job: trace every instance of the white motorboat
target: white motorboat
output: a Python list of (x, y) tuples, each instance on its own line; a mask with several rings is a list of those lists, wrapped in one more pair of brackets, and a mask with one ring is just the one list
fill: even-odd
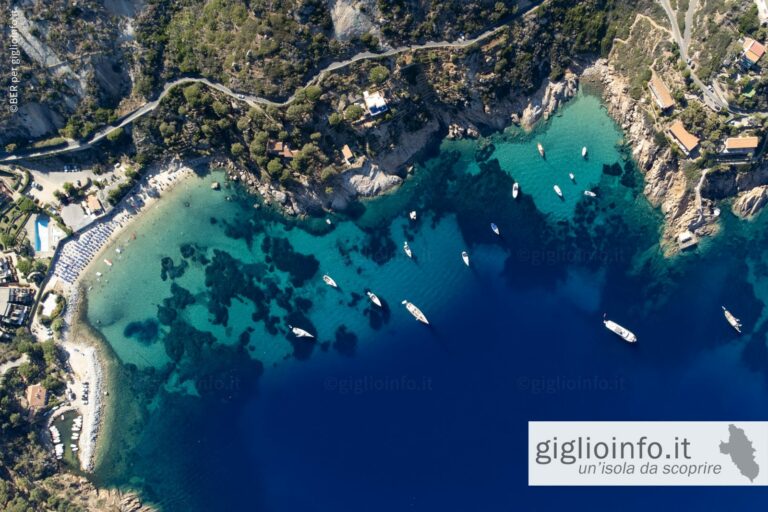
[(332, 223), (331, 219), (330, 218), (326, 218), (325, 221), (327, 225), (331, 225)]
[(420, 309), (412, 303), (406, 300), (403, 300), (402, 303), (411, 314), (419, 321), (423, 323), (428, 325), (429, 323), (426, 317)]
[(314, 335), (313, 335), (307, 331), (298, 327), (289, 326), (289, 327), (294, 335), (299, 338), (314, 338)]
[(383, 307), (381, 300), (371, 291), (367, 291), (366, 294), (372, 303), (379, 307)]
[(512, 196), (515, 200), (518, 196), (519, 192), (519, 184), (516, 182), (515, 182), (512, 189)]
[(604, 320), (603, 320), (605, 327), (619, 336), (623, 339), (628, 342), (633, 343), (637, 342), (637, 338), (634, 333), (625, 328), (617, 323), (607, 319), (604, 316)]
[(334, 288), (338, 288), (338, 286), (336, 282), (331, 277), (327, 275), (323, 275), (322, 278), (325, 283), (326, 284)]
[(554, 185), (553, 187), (554, 191), (561, 199), (564, 197), (562, 192), (559, 186), (558, 185)]
[(575, 175), (573, 173), (569, 173), (569, 177), (572, 182), (575, 182)]
[(581, 153), (583, 158), (586, 158), (587, 156), (588, 151), (586, 146), (584, 146)]
[(490, 226), (492, 230), (496, 235), (500, 235), (500, 231), (498, 227), (495, 223), (491, 223)]
[(414, 257), (413, 256), (412, 252), (409, 246), (407, 240), (403, 245), (403, 249), (406, 255), (410, 258)]
[(741, 333), (742, 324), (740, 320), (733, 315), (729, 310), (722, 306), (722, 309), (725, 317), (729, 324), (739, 333)]
[(104, 263), (105, 263), (109, 266), (111, 267), (113, 265), (112, 261), (108, 259), (104, 259)]
[(584, 190), (584, 195), (590, 197), (596, 197), (597, 195), (597, 194), (591, 191), (587, 190), (585, 192)]
[(537, 142), (537, 148), (539, 153), (542, 158), (545, 158), (545, 152), (543, 146), (540, 142)]
[(410, 219), (415, 221), (417, 218), (417, 212), (414, 210), (409, 213), (409, 217)]
[(469, 257), (467, 252), (466, 251), (462, 251), (461, 256), (466, 266), (468, 266), (470, 265), (469, 261)]

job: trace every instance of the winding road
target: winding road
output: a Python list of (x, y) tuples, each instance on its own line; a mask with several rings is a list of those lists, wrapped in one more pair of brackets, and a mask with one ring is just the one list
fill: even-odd
[[(150, 101), (119, 120), (117, 124), (106, 126), (96, 131), (90, 138), (79, 141), (69, 141), (66, 146), (4, 156), (0, 158), (0, 163), (9, 163), (17, 161), (49, 157), (88, 149), (115, 131), (156, 109), (163, 99), (177, 86), (193, 83), (200, 83), (223, 93), (236, 100), (244, 102), (252, 107), (263, 106), (283, 107), (293, 102), (299, 90), (283, 101), (275, 101), (262, 97), (236, 92), (224, 85), (205, 78), (185, 77), (166, 83), (160, 95), (154, 100)], [(328, 74), (364, 60), (381, 59), (403, 53), (434, 49), (465, 48), (491, 37), (508, 25), (502, 25), (493, 29), (487, 30), (473, 39), (452, 41), (428, 42), (423, 44), (404, 46), (389, 49), (381, 53), (361, 52), (346, 60), (334, 62), (325, 67), (306, 83), (302, 89), (321, 82)], [(520, 15), (526, 16), (531, 14), (548, 1), (529, 5)]]
[(682, 35), (681, 33), (677, 18), (677, 11), (671, 7), (670, 0), (658, 0), (666, 14), (671, 26), (672, 36), (679, 48), (681, 57), (690, 73), (691, 78), (698, 88), (701, 90), (705, 104), (714, 110), (718, 111), (723, 109), (730, 110), (727, 102), (718, 94), (703, 83), (692, 69), (690, 64), (688, 51), (690, 43), (694, 15), (698, 5), (698, 0), (689, 0), (688, 8), (685, 14), (684, 27)]

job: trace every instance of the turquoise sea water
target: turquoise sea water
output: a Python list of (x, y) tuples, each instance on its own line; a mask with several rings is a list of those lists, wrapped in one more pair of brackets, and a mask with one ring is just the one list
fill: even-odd
[[(215, 193), (209, 183), (223, 179), (218, 172), (182, 183), (124, 234), (110, 257), (115, 264), (88, 276), (88, 319), (110, 344), (119, 363), (115, 412), (95, 478), (101, 483), (137, 489), (165, 510), (549, 510), (567, 504), (570, 510), (591, 510), (596, 499), (621, 502), (624, 509), (641, 510), (654, 503), (642, 489), (541, 490), (527, 487), (527, 421), (550, 419), (763, 419), (767, 404), (764, 303), (768, 289), (763, 220), (748, 225), (725, 215), (724, 235), (701, 252), (666, 261), (657, 247), (660, 219), (640, 194), (641, 179), (619, 145), (622, 136), (594, 96), (582, 95), (530, 136), (513, 130), (476, 142), (447, 142), (395, 193), (363, 204), (353, 217), (289, 223), (232, 186)], [(669, 489), (659, 493), (692, 506), (766, 499), (755, 491)], [(627, 345), (602, 328), (603, 312), (635, 330), (641, 342)], [(747, 335), (737, 338), (719, 313), (725, 303), (749, 326)], [(414, 301), (430, 319), (430, 328), (417, 324), (399, 302)], [(297, 341), (287, 330), (290, 323), (316, 333), (318, 342)], [(369, 303), (364, 290), (371, 289), (387, 303), (383, 312)], [(322, 284), (324, 272), (340, 283), (338, 291)], [(416, 257), (410, 261), (401, 249), (407, 239)], [(520, 181), (521, 197), (511, 199), (513, 180)], [(543, 143), (548, 158), (540, 159), (535, 142)], [(470, 269), (460, 259), (462, 249), (470, 252)], [(490, 232), (490, 221), (500, 225), (501, 238)], [(556, 183), (564, 190), (562, 202), (551, 189)], [(597, 199), (582, 196), (584, 189), (596, 190)], [(419, 220), (410, 222), (406, 212), (416, 209)], [(583, 145), (589, 147), (589, 159), (580, 158)]]

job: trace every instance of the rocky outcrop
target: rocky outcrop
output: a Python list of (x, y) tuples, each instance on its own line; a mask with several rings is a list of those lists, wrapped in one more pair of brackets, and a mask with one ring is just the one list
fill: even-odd
[(336, 39), (343, 41), (347, 41), (366, 33), (372, 33), (378, 36), (380, 32), (378, 26), (373, 23), (370, 16), (378, 12), (377, 6), (375, 0), (328, 0), (328, 5), (332, 20)]
[(732, 206), (733, 213), (742, 218), (750, 218), (757, 214), (768, 202), (768, 185), (762, 185), (742, 193), (737, 196)]
[(413, 132), (401, 133), (395, 140), (388, 131), (388, 127), (378, 127), (370, 132), (370, 137), (375, 139), (392, 141), (385, 151), (371, 157), (371, 162), (389, 173), (393, 173), (400, 169), (444, 133), (439, 120), (433, 117), (421, 128)]
[(383, 172), (379, 166), (366, 162), (364, 165), (357, 169), (346, 172), (342, 175), (343, 185), (346, 190), (351, 194), (367, 197), (378, 195), (388, 191), (402, 183), (402, 179), (398, 176)]
[(542, 119), (546, 120), (563, 105), (566, 101), (574, 96), (578, 92), (579, 81), (578, 77), (574, 72), (569, 70), (561, 81), (555, 82), (548, 80), (527, 100), (527, 103), (520, 116), (515, 115), (512, 121), (529, 131), (538, 121)]
[(68, 503), (78, 506), (83, 510), (98, 512), (118, 511), (123, 512), (156, 512), (156, 509), (147, 505), (143, 505), (138, 495), (132, 492), (124, 493), (116, 489), (100, 489), (84, 478), (67, 473), (60, 473), (42, 482), (42, 486), (52, 495), (64, 500)]
[(631, 149), (633, 158), (644, 176), (644, 194), (653, 206), (660, 208), (665, 217), (665, 223), (662, 236), (662, 247), (667, 255), (675, 253), (678, 249), (675, 240), (677, 235), (689, 229), (699, 236), (710, 235), (717, 231), (716, 216), (708, 214), (712, 209), (711, 201), (703, 197), (701, 205), (697, 200), (694, 188), (687, 180), (671, 150), (666, 145), (662, 147), (656, 144), (654, 127), (647, 120), (645, 100), (635, 101), (629, 93), (629, 85), (626, 79), (620, 74), (604, 59), (600, 59), (583, 72), (582, 79), (601, 86), (605, 102), (609, 113), (622, 129), (625, 135), (625, 142)]

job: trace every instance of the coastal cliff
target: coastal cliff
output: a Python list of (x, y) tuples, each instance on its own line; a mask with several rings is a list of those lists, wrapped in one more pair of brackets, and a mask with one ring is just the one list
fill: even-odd
[(666, 255), (675, 254), (678, 249), (674, 242), (678, 235), (689, 229), (702, 236), (712, 235), (717, 231), (716, 216), (711, 214), (712, 204), (706, 199), (697, 200), (696, 188), (690, 185), (680, 167), (677, 157), (667, 145), (661, 146), (656, 142), (656, 134), (647, 114), (648, 105), (644, 99), (634, 100), (629, 93), (630, 86), (628, 80), (605, 59), (600, 59), (583, 71), (582, 79), (600, 85), (609, 114), (619, 124), (625, 135), (625, 142), (644, 178), (644, 195), (653, 206), (660, 209), (665, 219), (661, 244)]

